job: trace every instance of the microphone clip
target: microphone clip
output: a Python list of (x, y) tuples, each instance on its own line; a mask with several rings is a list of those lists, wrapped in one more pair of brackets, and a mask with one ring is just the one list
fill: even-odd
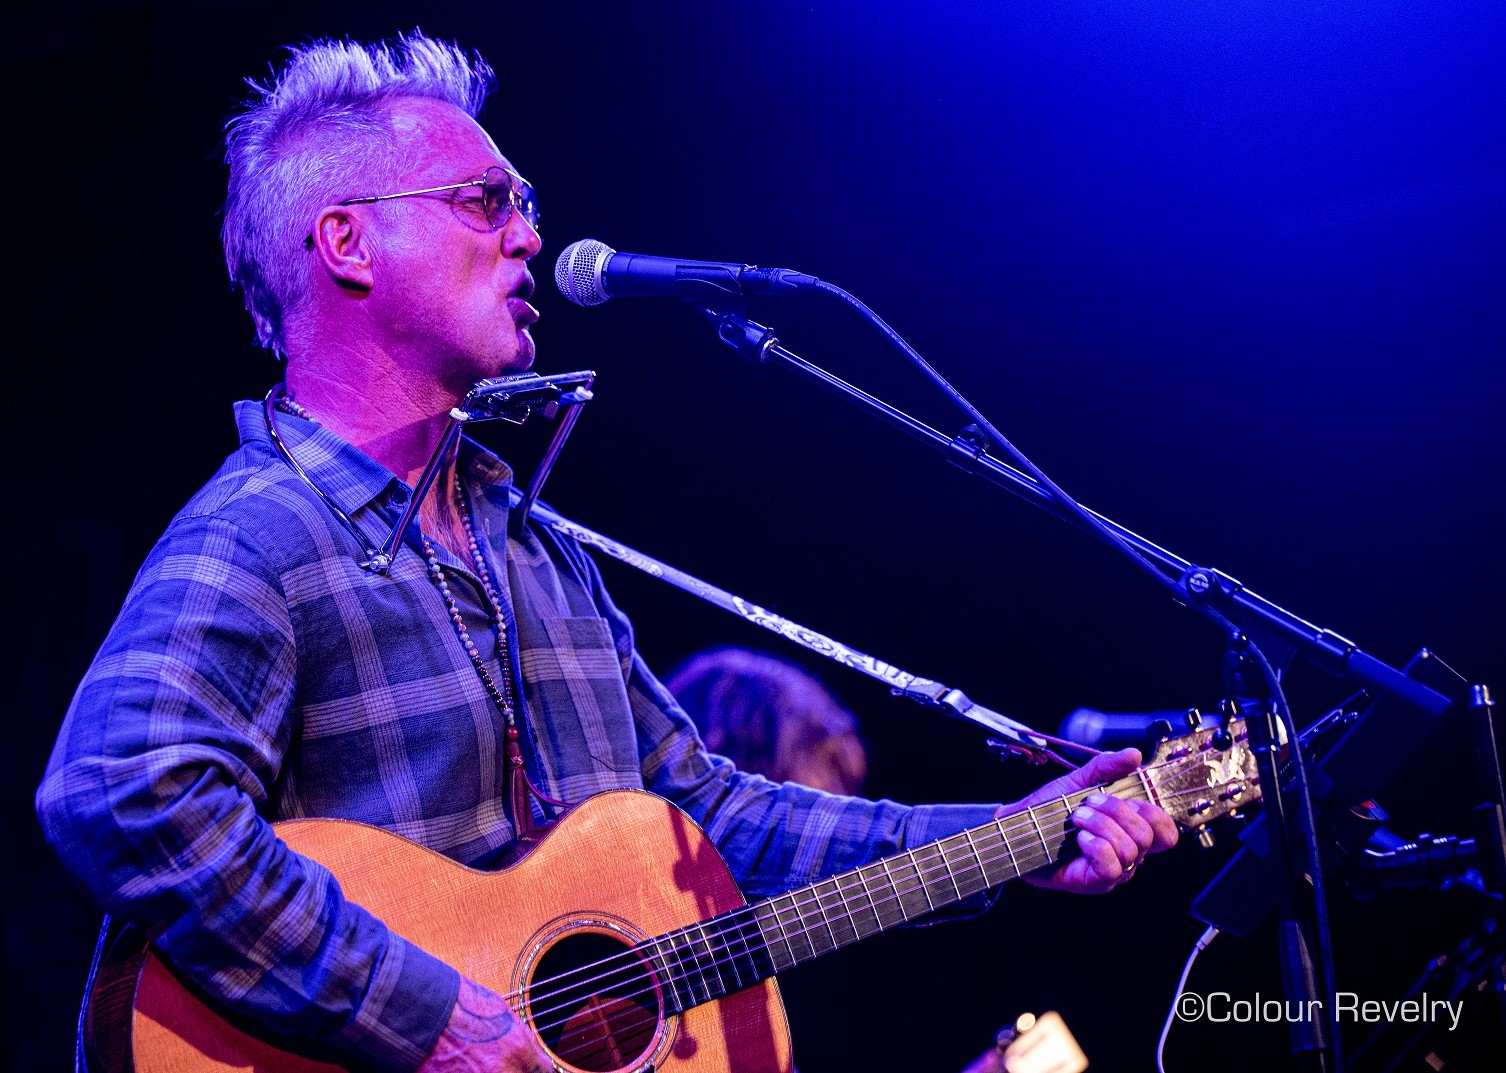
[(779, 346), (779, 341), (773, 329), (748, 319), (742, 301), (731, 300), (726, 302), (710, 303), (696, 302), (696, 307), (711, 322), (719, 340), (734, 351), (757, 364), (768, 364), (770, 350)]

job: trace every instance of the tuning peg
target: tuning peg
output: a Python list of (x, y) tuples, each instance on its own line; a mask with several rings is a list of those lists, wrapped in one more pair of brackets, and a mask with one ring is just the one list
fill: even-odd
[(1213, 833), (1207, 826), (1198, 829), (1196, 836), (1197, 844), (1204, 849), (1211, 849), (1215, 843), (1215, 838)]
[(1237, 700), (1230, 698), (1225, 698), (1220, 701), (1219, 708), (1220, 713), (1225, 721), (1232, 719), (1236, 719), (1241, 715), (1240, 706)]
[(1187, 729), (1191, 731), (1195, 731), (1201, 728), (1203, 721), (1202, 713), (1196, 708), (1191, 708), (1187, 710), (1185, 718)]
[(1234, 743), (1234, 738), (1230, 731), (1226, 728), (1220, 726), (1211, 736), (1209, 740), (1215, 749), (1226, 752), (1231, 749)]

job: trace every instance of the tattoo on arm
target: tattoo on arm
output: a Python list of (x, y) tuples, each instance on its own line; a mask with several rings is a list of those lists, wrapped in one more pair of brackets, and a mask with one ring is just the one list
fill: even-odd
[(500, 1038), (515, 1030), (518, 1020), (504, 998), (466, 979), (462, 984), (457, 1001), (456, 1012), (459, 1016), (452, 1017), (448, 1030), (455, 1038), (466, 1043), (486, 1043)]
[(463, 979), (450, 1019), (429, 1056), (420, 1068), (420, 1073), (551, 1073), (551, 1060), (520, 1014), (505, 998), (468, 979)]

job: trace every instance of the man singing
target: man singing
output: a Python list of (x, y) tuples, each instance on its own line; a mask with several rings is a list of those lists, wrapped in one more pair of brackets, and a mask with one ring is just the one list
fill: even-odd
[[(454, 408), (476, 380), (528, 370), (534, 358), (531, 259), (541, 250), (535, 192), (474, 119), (494, 82), (484, 60), (417, 34), (374, 46), (324, 40), (298, 50), (228, 126), (229, 189), (222, 230), (228, 266), (264, 343), (287, 359), (286, 384), (269, 405), (239, 404), (240, 447), (175, 518), (140, 570), (118, 618), (75, 696), (38, 795), (40, 821), (62, 861), (110, 914), (144, 925), (161, 955), (218, 1002), (273, 1029), (347, 1052), (358, 1063), (383, 1070), (549, 1070), (552, 1061), (505, 1001), (350, 904), (325, 868), (288, 850), (269, 825), (291, 817), (340, 817), (378, 825), (472, 867), (489, 868), (554, 814), (530, 789), (572, 803), (609, 788), (647, 788), (680, 806), (705, 828), (748, 896), (763, 896), (989, 821), (994, 806), (905, 806), (829, 795), (744, 774), (704, 749), (689, 720), (636, 655), (632, 632), (583, 549), (543, 529), (508, 535), (510, 470), (468, 440), (450, 455), (386, 574), (361, 566), (398, 519)], [(1107, 891), (1177, 836), (1158, 808), (1106, 798), (1075, 814), (1080, 855), (1031, 877), (1041, 885), (1082, 892)], [(1119, 778), (1137, 763), (1130, 752), (1105, 756), (1042, 791), (1044, 798)]]

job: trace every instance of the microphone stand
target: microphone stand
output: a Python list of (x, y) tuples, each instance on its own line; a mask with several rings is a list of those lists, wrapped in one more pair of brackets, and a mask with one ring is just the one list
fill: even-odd
[[(1275, 637), (1329, 672), (1415, 706), (1436, 717), (1448, 707), (1451, 699), (1363, 651), (1352, 641), (1307, 621), (1252, 591), (1221, 570), (1195, 565), (1090, 508), (1087, 512), (1142, 557), (1179, 584), (1185, 604), (1213, 607), (1250, 633)], [(719, 306), (699, 306), (713, 323), (720, 341), (756, 364), (778, 365), (826, 389), (945, 455), (953, 464), (1012, 493), (1085, 532), (1093, 532), (1029, 475), (988, 455), (988, 440), (971, 425), (952, 438), (784, 348), (771, 328), (746, 319), (740, 312)]]
[[(1358, 683), (1371, 693), (1391, 696), (1436, 718), (1451, 704), (1449, 697), (1408, 677), (1400, 670), (1362, 651), (1354, 642), (1310, 622), (1251, 591), (1225, 572), (1192, 563), (1080, 504), (1062, 501), (1038, 479), (989, 455), (990, 438), (974, 425), (950, 437), (784, 348), (771, 328), (747, 319), (740, 302), (693, 302), (713, 325), (720, 342), (756, 364), (780, 366), (834, 394), (945, 455), (956, 466), (1010, 492), (1106, 543), (1118, 543), (1173, 586), (1177, 601), (1255, 637), (1272, 638), (1323, 669)], [(1307, 1002), (1318, 995), (1306, 939), (1313, 925), (1324, 931), (1315, 906), (1292, 896), (1306, 873), (1315, 870), (1316, 846), (1280, 803), (1281, 789), (1275, 768), (1276, 742), (1275, 715), (1270, 715), (1269, 761), (1261, 772), (1284, 868), (1282, 975), (1288, 1001)], [(1330, 993), (1323, 1004), (1334, 1037), (1326, 1038), (1319, 1024), (1291, 1037), (1294, 1056), (1303, 1070), (1339, 1070), (1337, 1027)], [(1270, 671), (1272, 689), (1280, 689), (1258, 648), (1239, 637), (1246, 654)], [(1303, 811), (1311, 818), (1304, 771), (1299, 771), (1298, 795)], [(1328, 990), (1332, 988), (1332, 960), (1326, 963)], [(1321, 874), (1312, 876), (1315, 891), (1321, 891)]]
[[(1279, 723), (1269, 703), (1246, 721), (1250, 743), (1254, 753), (1278, 862), (1282, 872), (1279, 893), (1280, 916), (1278, 945), (1283, 994), (1301, 1010), (1323, 1009), (1328, 1003), (1321, 999), (1314, 968), (1308, 922), (1307, 891), (1300, 854), (1290, 840), (1304, 836), (1286, 814), (1286, 808), (1280, 788), (1279, 761)], [(1290, 1048), (1302, 1073), (1325, 1073), (1330, 1046), (1324, 1029), (1328, 1019), (1301, 1017), (1288, 1022)]]

